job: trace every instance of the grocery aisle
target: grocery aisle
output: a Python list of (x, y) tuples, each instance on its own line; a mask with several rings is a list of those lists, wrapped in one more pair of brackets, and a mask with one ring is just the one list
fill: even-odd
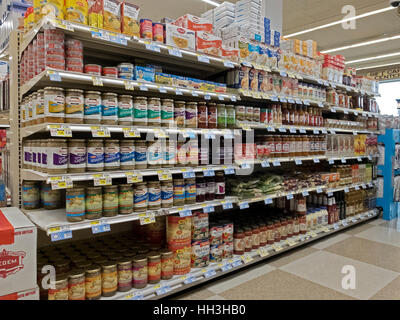
[[(384, 221), (380, 219), (374, 219), (365, 223), (321, 241), (317, 241), (301, 248), (270, 259), (266, 262), (199, 288), (173, 298), (188, 300), (258, 300), (285, 300), (289, 299), (316, 300), (386, 299), (395, 300), (400, 299), (400, 220)], [(342, 279), (345, 275), (340, 272), (344, 265), (351, 265), (355, 267), (356, 273), (356, 289), (343, 290), (341, 286)]]

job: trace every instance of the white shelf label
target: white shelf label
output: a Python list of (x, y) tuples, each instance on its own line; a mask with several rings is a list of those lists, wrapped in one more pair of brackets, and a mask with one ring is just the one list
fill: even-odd
[(270, 167), (270, 165), (268, 161), (265, 160), (261, 162), (261, 166), (264, 168)]
[(282, 245), (277, 243), (272, 246), (275, 252), (279, 252), (279, 251), (283, 250), (282, 246), (280, 246)]
[(234, 64), (229, 60), (224, 60), (224, 66), (228, 68), (234, 68)]
[(297, 132), (295, 128), (290, 128), (290, 133), (296, 134), (295, 133)]
[(279, 101), (278, 97), (274, 96), (272, 96), (271, 95), (270, 100), (274, 102), (279, 102)]
[(125, 298), (127, 300), (142, 300), (144, 299), (144, 295), (140, 292), (134, 292), (136, 293), (126, 295)]
[(252, 259), (251, 255), (246, 254), (242, 256), (241, 257), (242, 261), (246, 264), (249, 263), (253, 261), (253, 257)]
[(346, 163), (346, 159), (344, 158), (342, 158), (341, 161), (344, 165)]
[(155, 223), (155, 219), (154, 212), (145, 212), (147, 213), (143, 213), (139, 214), (140, 225), (144, 225), (148, 224)]
[(178, 211), (180, 212), (178, 212), (180, 217), (187, 217), (192, 216), (192, 211), (189, 209), (181, 208), (183, 209)]
[(332, 134), (336, 134), (335, 130), (331, 129), (330, 132)]
[(296, 104), (303, 104), (302, 100), (298, 99), (295, 100)]
[(110, 224), (105, 221), (95, 221), (90, 223), (91, 225), (93, 235), (94, 234), (102, 233), (111, 231)]
[(141, 136), (139, 131), (135, 129), (132, 127), (128, 128), (123, 128), (124, 137), (127, 138), (134, 138), (139, 137)]
[(218, 98), (220, 101), (224, 101), (224, 97), (222, 95), (218, 95)]
[(176, 89), (175, 92), (176, 95), (183, 95), (182, 91), (180, 89)]
[(231, 96), (230, 98), (232, 102), (236, 102), (237, 100), (237, 98), (235, 96)]
[(274, 203), (273, 202), (273, 200), (269, 198), (266, 198), (264, 201), (264, 202), (266, 205)]
[(286, 129), (282, 127), (280, 127), (278, 131), (282, 133), (286, 133)]
[(320, 159), (318, 158), (314, 158), (313, 161), (315, 163), (320, 163)]
[(348, 226), (347, 220), (342, 220), (342, 225), (344, 226)]
[(298, 242), (293, 239), (289, 238), (290, 239), (286, 240), (286, 242), (290, 248), (291, 247), (297, 245)]
[(103, 86), (102, 78), (98, 76), (92, 76), (92, 82), (94, 86)]
[(360, 162), (362, 162), (362, 158), (361, 157), (357, 157), (357, 161)]
[(72, 132), (71, 128), (67, 125), (50, 125), (50, 133), (52, 137), (72, 137)]
[(331, 108), (330, 110), (332, 113), (336, 113), (336, 109), (335, 108)]
[(93, 126), (89, 129), (91, 129), (92, 135), (95, 138), (107, 138), (111, 137), (109, 129), (106, 127), (97, 126)]
[(232, 269), (232, 265), (229, 263), (224, 264), (221, 268), (221, 272), (222, 270), (223, 272), (228, 271)]
[(165, 130), (156, 128), (155, 130), (154, 128), (154, 134), (156, 138), (165, 139), (163, 138), (168, 138), (168, 136)]
[(308, 100), (304, 100), (303, 103), (304, 105), (309, 106), (310, 106), (310, 101)]
[(208, 57), (204, 55), (198, 55), (197, 58), (198, 56), (198, 61), (201, 62), (206, 63), (210, 63), (210, 61)]
[(241, 210), (248, 209), (249, 207), (249, 203), (247, 202), (243, 202), (239, 203), (239, 206)]
[(224, 167), (224, 171), (225, 175), (230, 175), (235, 174), (235, 169), (231, 167), (231, 168), (226, 167), (225, 169)]
[(325, 129), (323, 129), (321, 130), (322, 134), (326, 134), (329, 132)]
[(263, 247), (258, 250), (258, 255), (259, 253), (260, 257), (264, 258), (265, 257), (269, 255), (267, 254), (269, 254), (267, 249)]
[(250, 164), (245, 162), (246, 163), (242, 163), (241, 166), (242, 169), (250, 169), (251, 165), (250, 167)]
[(302, 128), (299, 130), (300, 133), (305, 134), (306, 132), (306, 130)]
[(305, 197), (309, 196), (309, 192), (307, 191), (303, 191), (302, 193), (303, 197)]
[(203, 209), (203, 212), (206, 213), (211, 213), (215, 211), (214, 206), (210, 205), (209, 206), (205, 206)]
[(322, 188), (320, 187), (318, 187), (316, 191), (318, 194), (323, 192)]
[(231, 202), (224, 202), (222, 203), (221, 201), (222, 205), (222, 206), (224, 210), (228, 210), (233, 208), (233, 203)]
[(289, 200), (293, 199), (293, 194), (289, 194), (286, 196), (287, 200)]
[(159, 92), (162, 93), (167, 93), (167, 89), (163, 87), (159, 87)]
[(279, 102), (286, 103), (288, 102), (286, 98), (282, 97), (279, 99), (281, 101)]
[(274, 168), (275, 167), (281, 166), (281, 163), (278, 161), (274, 161), (273, 164)]
[(172, 180), (172, 175), (170, 171), (168, 170), (158, 170), (157, 173), (160, 181), (165, 181)]
[(334, 226), (334, 230), (338, 230), (340, 228), (337, 222), (336, 224), (335, 222)]
[(204, 172), (204, 176), (207, 177), (211, 177), (215, 176), (215, 172), (214, 169), (207, 169), (202, 172)]
[(193, 276), (187, 276), (189, 277), (183, 276), (185, 277), (184, 282), (184, 284), (188, 284), (192, 283), (196, 281), (196, 278)]
[(108, 174), (95, 174), (97, 175), (93, 175), (94, 179), (94, 186), (105, 186), (110, 185), (112, 184), (112, 180), (110, 175)]
[(328, 194), (328, 197), (332, 197), (333, 196), (333, 192), (328, 192), (327, 196)]
[(134, 90), (134, 83), (133, 81), (125, 80), (124, 79), (125, 90), (135, 91)]
[(59, 241), (63, 240), (72, 239), (72, 232), (67, 225), (63, 227), (60, 227), (50, 228), (49, 231), (52, 243), (53, 242)]
[(361, 189), (360, 188), (357, 184), (357, 186), (355, 186), (355, 190), (357, 191)]
[(211, 277), (215, 275), (216, 275), (216, 271), (213, 269), (208, 269), (210, 270), (206, 270), (203, 274), (206, 279)]
[(243, 264), (241, 260), (235, 260), (232, 264), (233, 267), (238, 267)]
[(314, 129), (313, 132), (314, 134), (318, 134), (321, 132), (317, 129)]
[(273, 127), (269, 126), (268, 125), (268, 129), (267, 127), (268, 132), (275, 132), (275, 129)]
[(171, 56), (173, 56), (177, 57), (182, 58), (182, 54), (181, 50), (180, 50), (177, 48), (169, 48), (168, 51)]
[(148, 91), (148, 87), (145, 85), (140, 85), (139, 88), (141, 91)]
[(360, 186), (364, 189), (366, 189), (368, 187), (364, 184), (363, 184)]
[(59, 73), (55, 71), (48, 71), (47, 74), (49, 75), (49, 79), (52, 81), (59, 82), (61, 82), (61, 77)]
[(139, 172), (126, 172), (125, 174), (127, 179), (127, 183), (129, 184), (142, 182), (143, 181), (143, 177), (141, 173)]
[(157, 289), (156, 288), (156, 293), (158, 296), (168, 293), (170, 290), (171, 292), (171, 289), (169, 285), (165, 285), (161, 287)]
[(63, 177), (52, 177), (49, 179), (52, 189), (52, 190), (56, 190), (63, 189), (73, 188), (73, 183), (71, 177), (65, 176), (61, 176)]
[(153, 51), (155, 52), (159, 52), (161, 51), (159, 46), (155, 44), (151, 43), (150, 44), (146, 44), (145, 46), (147, 50)]
[(353, 131), (353, 135), (357, 136), (359, 134), (355, 131)]
[(334, 160), (332, 159), (330, 159), (329, 161), (329, 165), (330, 163), (331, 165), (334, 164)]
[(183, 178), (186, 179), (195, 178), (195, 172), (191, 170), (182, 169)]
[(344, 192), (347, 193), (349, 193), (349, 188), (347, 186), (345, 189), (344, 187)]

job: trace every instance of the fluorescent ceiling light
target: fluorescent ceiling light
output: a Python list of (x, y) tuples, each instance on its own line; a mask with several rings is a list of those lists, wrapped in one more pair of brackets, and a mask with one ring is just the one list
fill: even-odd
[(400, 60), (399, 62), (392, 63), (379, 65), (371, 66), (368, 67), (356, 68), (356, 70), (360, 70), (371, 69), (383, 67), (389, 66), (396, 65), (400, 64)]
[(218, 5), (219, 7), (220, 3), (210, 0), (200, 0), (206, 3), (210, 4), (217, 7)]
[(345, 63), (347, 64), (351, 64), (355, 63), (368, 61), (373, 60), (382, 59), (395, 56), (399, 56), (400, 54), (400, 52), (395, 53), (388, 54), (377, 56), (366, 58), (355, 60), (349, 61)]
[(355, 20), (369, 16), (385, 12), (390, 10), (397, 9), (395, 8), (391, 6), (392, 7), (388, 7), (381, 9), (369, 12), (350, 18), (340, 20), (330, 23), (312, 28), (297, 32), (292, 34), (286, 35), (283, 37), (293, 37), (298, 35), (307, 33), (326, 28), (340, 24), (346, 22)]
[(352, 45), (345, 46), (332, 49), (326, 50), (321, 51), (321, 53), (329, 53), (337, 51), (341, 51), (354, 48), (375, 44), (393, 40), (400, 39), (400, 35), (395, 35), (397, 36), (388, 37), (375, 40), (368, 41), (364, 42), (357, 43)]

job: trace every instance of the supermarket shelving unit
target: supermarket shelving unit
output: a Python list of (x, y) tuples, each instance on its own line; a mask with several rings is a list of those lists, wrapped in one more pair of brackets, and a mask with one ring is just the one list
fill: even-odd
[[(360, 115), (377, 118), (378, 114), (356, 110), (345, 109), (319, 102), (295, 99), (291, 97), (274, 96), (228, 89), (226, 93), (215, 93), (135, 81), (127, 81), (105, 77), (95, 77), (85, 74), (47, 69), (23, 86), (19, 86), (19, 60), (23, 51), (46, 24), (63, 30), (67, 36), (83, 41), (85, 51), (95, 58), (113, 60), (115, 56), (126, 60), (145, 58), (167, 66), (172, 70), (189, 69), (194, 77), (206, 78), (220, 74), (240, 65), (223, 59), (194, 52), (176, 49), (165, 45), (93, 28), (52, 18), (47, 16), (33, 29), (23, 36), (13, 31), (9, 53), (13, 59), (10, 68), (12, 76), (11, 99), (12, 159), (19, 159), (10, 164), (16, 182), (13, 186), (13, 193), (19, 196), (13, 198), (13, 206), (21, 207), (21, 197), (20, 190), (23, 180), (67, 182), (100, 179), (139, 179), (144, 176), (160, 176), (178, 173), (192, 173), (201, 171), (212, 176), (215, 170), (224, 170), (226, 174), (234, 174), (239, 170), (245, 170), (254, 165), (264, 168), (275, 167), (292, 162), (299, 166), (308, 161), (318, 162), (327, 161), (331, 166), (337, 161), (344, 163), (348, 161), (360, 162), (373, 160), (373, 156), (329, 158), (325, 156), (296, 157), (249, 161), (244, 160), (228, 165), (210, 165), (191, 168), (177, 168), (154, 170), (113, 171), (100, 173), (66, 174), (60, 176), (44, 174), (34, 170), (21, 168), (22, 140), (44, 135), (76, 137), (93, 133), (93, 128), (89, 125), (61, 124), (41, 124), (24, 128), (20, 127), (19, 105), (20, 99), (26, 94), (40, 87), (51, 85), (69, 88), (78, 86), (85, 89), (94, 88), (100, 91), (110, 89), (116, 92), (167, 97), (180, 97), (194, 101), (199, 99), (220, 101), (224, 103), (240, 102), (244, 104), (269, 101), (294, 102), (300, 104), (318, 106), (326, 112)], [(233, 208), (246, 209), (253, 203), (268, 204), (275, 198), (284, 197), (290, 198), (297, 194), (307, 195), (311, 192), (330, 194), (335, 191), (373, 187), (374, 180), (332, 189), (324, 185), (267, 195), (250, 199), (239, 199), (235, 197), (197, 204), (132, 214), (75, 223), (67, 222), (65, 215), (65, 209), (24, 211), (29, 218), (54, 241), (71, 238), (73, 231), (87, 229), (97, 234), (100, 225), (111, 225), (139, 220), (145, 224), (154, 221), (154, 217), (178, 213), (182, 216), (191, 214), (191, 210), (203, 209), (206, 213), (216, 210), (229, 210)], [(306, 234), (269, 246), (251, 252), (203, 269), (194, 269), (186, 276), (174, 276), (173, 280), (163, 281), (157, 285), (148, 285), (145, 289), (139, 290), (134, 289), (126, 293), (119, 293), (113, 297), (101, 299), (157, 299), (173, 294), (203, 282), (212, 280), (223, 275), (318, 239), (378, 216), (378, 210), (372, 210), (341, 221), (333, 225), (329, 225), (310, 231)], [(323, 128), (294, 126), (256, 125), (244, 122), (238, 124), (237, 129), (222, 130), (202, 129), (180, 129), (141, 127), (131, 127), (102, 125), (99, 127), (111, 136), (135, 137), (144, 133), (152, 133), (157, 137), (165, 137), (171, 134), (178, 134), (188, 137), (195, 135), (203, 135), (208, 139), (213, 139), (218, 135), (230, 140), (245, 131), (265, 130), (269, 132), (281, 132), (319, 134), (331, 133), (376, 134), (374, 131), (337, 128)], [(327, 87), (338, 87), (352, 94), (376, 95), (376, 93), (365, 92), (352, 88), (302, 75), (286, 74), (291, 77)], [(285, 74), (285, 72), (276, 69), (267, 71)], [(262, 65), (255, 68), (268, 69)]]
[(394, 201), (394, 193), (393, 178), (396, 174), (394, 167), (394, 163), (395, 149), (396, 144), (400, 143), (400, 130), (396, 129), (386, 129), (383, 135), (378, 136), (378, 142), (384, 144), (385, 148), (384, 161), (384, 165), (378, 165), (378, 175), (383, 176), (383, 198), (377, 198), (377, 206), (383, 207), (383, 220), (390, 220), (395, 219), (400, 216), (399, 214), (400, 210), (400, 203)]

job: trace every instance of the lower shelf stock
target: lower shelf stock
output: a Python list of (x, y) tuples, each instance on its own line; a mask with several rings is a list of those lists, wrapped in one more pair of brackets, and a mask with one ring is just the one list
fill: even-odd
[(158, 300), (178, 293), (197, 285), (213, 280), (217, 278), (236, 271), (285, 252), (323, 238), (376, 217), (379, 215), (378, 210), (374, 209), (348, 218), (340, 221), (334, 224), (324, 226), (301, 235), (296, 236), (272, 245), (268, 245), (244, 254), (243, 256), (234, 255), (232, 259), (225, 259), (219, 263), (212, 263), (208, 266), (204, 268), (193, 268), (190, 273), (181, 276), (177, 275), (169, 280), (162, 280), (159, 284), (153, 285), (149, 285), (143, 289), (133, 289), (128, 292), (119, 292), (112, 297), (106, 298), (101, 298), (101, 300)]

